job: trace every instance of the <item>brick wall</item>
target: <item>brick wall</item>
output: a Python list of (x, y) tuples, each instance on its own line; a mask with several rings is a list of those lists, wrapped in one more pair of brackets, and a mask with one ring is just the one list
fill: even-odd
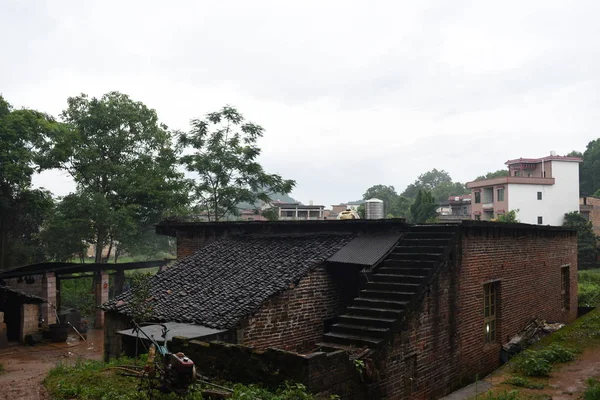
[(600, 235), (600, 198), (593, 197), (580, 198), (580, 204), (584, 205), (583, 204), (585, 199), (585, 204), (593, 207), (589, 213), (589, 221), (591, 221), (596, 235)]
[(177, 259), (181, 259), (191, 255), (199, 249), (205, 246), (215, 240), (215, 237), (197, 236), (192, 237), (177, 237)]
[[(575, 234), (543, 232), (525, 234), (518, 231), (512, 232), (470, 232), (468, 229), (462, 241), (462, 252), (461, 275), (459, 282), (459, 309), (461, 364), (463, 375), (472, 376), (489, 372), (499, 365), (499, 353), (501, 344), (520, 331), (531, 318), (536, 317), (555, 322), (572, 322), (577, 316), (577, 239)], [(483, 284), (496, 280), (499, 291), (499, 309), (497, 325), (497, 342), (492, 344), (484, 344), (483, 303)], [(570, 265), (570, 306), (568, 310), (563, 310), (561, 299), (561, 266)]]
[(123, 336), (117, 333), (118, 331), (132, 328), (131, 318), (124, 315), (113, 312), (105, 312), (104, 315), (104, 360), (107, 361), (111, 358), (119, 357), (124, 353), (123, 342)]
[(21, 309), (21, 317), (20, 338), (21, 342), (25, 342), (26, 335), (38, 332), (38, 324), (40, 308), (38, 304), (22, 304)]
[(33, 283), (29, 284), (24, 281), (19, 283), (17, 278), (6, 279), (6, 286), (12, 289), (18, 290), (30, 295), (39, 296), (37, 297), (42, 297), (42, 275), (35, 275), (32, 277), (36, 280)]
[(331, 267), (326, 269), (322, 264), (299, 281), (297, 285), (293, 285), (287, 290), (266, 301), (257, 312), (244, 323), (241, 330), (238, 334), (238, 340), (242, 344), (259, 348), (276, 348), (300, 352), (306, 352), (312, 350), (317, 342), (321, 341), (324, 330), (325, 320), (339, 315), (344, 311), (351, 298), (355, 297), (358, 291), (359, 271), (350, 266), (343, 266), (347, 269), (345, 274), (341, 274), (339, 270)]
[[(370, 366), (369, 398), (405, 399), (410, 398), (438, 398), (496, 369), (500, 364), (500, 348), (533, 317), (559, 322), (571, 322), (577, 317), (577, 269), (576, 236), (568, 233), (500, 230), (495, 232), (489, 229), (476, 232), (467, 230), (456, 248), (456, 261), (449, 260), (432, 280), (424, 297), (407, 316), (405, 328), (399, 333), (380, 351), (375, 352), (367, 362)], [(496, 343), (485, 344), (483, 304), (484, 284), (497, 281), (499, 292)], [(562, 310), (560, 268), (570, 264), (570, 310)]]
[(215, 342), (207, 343), (193, 340), (188, 342), (175, 337), (170, 344), (171, 351), (182, 351), (195, 362), (199, 374), (219, 379), (247, 384), (253, 384), (260, 382), (268, 388), (276, 388), (287, 382), (293, 382), (302, 383), (312, 392), (323, 398), (327, 398), (332, 394), (337, 394), (343, 399), (364, 399), (364, 389), (361, 384), (359, 375), (347, 353), (343, 351), (328, 353), (321, 352), (302, 355), (282, 350), (272, 349), (263, 350), (237, 345)]
[(448, 392), (449, 388), (458, 388), (461, 384), (454, 373), (459, 355), (457, 344), (457, 279), (459, 275), (455, 262), (450, 259), (439, 271), (438, 275), (433, 278), (422, 299), (408, 314), (405, 327), (386, 345), (366, 360), (370, 378), (368, 399), (439, 398)]

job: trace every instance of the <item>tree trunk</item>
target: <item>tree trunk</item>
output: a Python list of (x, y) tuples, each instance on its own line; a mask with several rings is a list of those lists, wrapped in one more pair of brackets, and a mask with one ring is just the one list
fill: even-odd
[(109, 258), (110, 260), (110, 255), (112, 251), (113, 245), (113, 241), (112, 236), (109, 243), (109, 246), (106, 258), (102, 261), (105, 263), (108, 263)]
[(1, 271), (7, 268), (7, 258), (8, 244), (7, 246), (8, 238), (8, 226), (6, 220), (5, 213), (0, 209), (0, 271)]
[(102, 256), (102, 252), (104, 244), (105, 237), (104, 233), (100, 230), (98, 230), (96, 239), (95, 258), (95, 263), (102, 263), (103, 261)]
[(114, 262), (116, 265), (118, 258), (118, 257), (120, 254), (120, 247), (118, 246), (116, 246), (115, 251)]

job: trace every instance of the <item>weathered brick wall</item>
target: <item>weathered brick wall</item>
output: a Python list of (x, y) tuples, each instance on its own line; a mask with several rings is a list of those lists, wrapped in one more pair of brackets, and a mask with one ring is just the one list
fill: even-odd
[(124, 353), (123, 342), (123, 336), (117, 333), (118, 331), (132, 328), (131, 318), (124, 315), (113, 312), (105, 312), (104, 315), (104, 360), (107, 361), (111, 358), (119, 357)]
[[(567, 233), (536, 233), (532, 231), (500, 231), (486, 230), (476, 233), (468, 231), (457, 246), (456, 261), (449, 261), (432, 281), (424, 298), (407, 316), (406, 326), (392, 341), (368, 360), (372, 374), (369, 386), (369, 398), (378, 399), (438, 398), (487, 374), (500, 365), (500, 348), (533, 317), (543, 318), (549, 321), (572, 322), (577, 316), (577, 270), (576, 237)], [(483, 305), (484, 284), (498, 279), (499, 289), (497, 328), (497, 343), (485, 344)], [(570, 310), (562, 310), (560, 267), (570, 264)]]
[(375, 352), (371, 359), (367, 359), (367, 367), (370, 372), (369, 399), (406, 399), (439, 398), (448, 392), (449, 388), (459, 387), (460, 383), (454, 373), (459, 357), (457, 345), (457, 279), (459, 274), (454, 261), (450, 261), (441, 268), (438, 275), (433, 279), (421, 301), (407, 316), (406, 327), (398, 334), (381, 351)]
[(213, 237), (195, 236), (193, 237), (177, 237), (177, 259), (181, 259), (191, 255), (199, 249), (205, 246), (216, 239)]
[[(535, 317), (554, 322), (572, 322), (577, 316), (577, 236), (566, 233), (537, 232), (522, 233), (518, 231), (498, 231), (492, 234), (482, 232), (478, 233), (467, 231), (462, 241), (462, 256), (461, 277), (459, 281), (459, 321), (462, 376), (474, 377), (478, 372), (480, 376), (491, 371), (499, 365), (499, 354), (502, 343), (506, 343), (511, 337), (520, 331), (531, 318)], [(492, 344), (484, 344), (483, 284), (498, 280), (499, 292), (499, 310), (497, 322), (497, 342)], [(563, 310), (561, 302), (561, 266), (570, 265), (570, 310)]]
[(350, 299), (356, 295), (359, 276), (358, 271), (352, 271), (352, 267), (348, 266), (344, 279), (337, 279), (338, 275), (335, 270), (320, 265), (299, 281), (298, 284), (264, 302), (258, 311), (243, 324), (238, 337), (239, 343), (259, 348), (276, 348), (293, 351), (304, 352), (312, 350), (317, 342), (321, 341), (324, 330), (325, 320), (340, 315), (345, 309)]
[(20, 338), (21, 342), (25, 342), (26, 335), (38, 332), (38, 324), (40, 308), (38, 304), (22, 304), (21, 309), (21, 325), (19, 333)]
[(23, 279), (23, 281), (19, 283), (17, 278), (11, 278), (5, 280), (7, 286), (13, 289), (21, 291), (27, 294), (42, 297), (42, 275), (35, 275), (32, 277), (36, 280), (32, 283), (26, 283)]
[(585, 204), (593, 207), (589, 213), (589, 219), (593, 226), (594, 231), (596, 235), (600, 235), (600, 198), (588, 196), (584, 198), (580, 198), (580, 204), (583, 204), (585, 198)]
[(172, 351), (182, 351), (195, 362), (199, 374), (213, 378), (248, 384), (254, 384), (258, 382), (270, 388), (276, 388), (287, 382), (294, 382), (303, 384), (312, 392), (328, 398), (330, 394), (337, 394), (343, 399), (352, 399), (357, 400), (364, 399), (364, 392), (358, 373), (346, 352), (342, 351), (330, 353), (313, 353), (304, 355), (276, 349), (261, 350), (244, 346), (215, 342), (207, 343), (193, 340), (188, 342), (179, 338), (175, 338), (169, 345)]

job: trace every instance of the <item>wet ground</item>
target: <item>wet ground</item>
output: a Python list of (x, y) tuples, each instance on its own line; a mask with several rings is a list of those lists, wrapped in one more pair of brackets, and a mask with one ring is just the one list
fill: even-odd
[(103, 347), (103, 330), (90, 330), (87, 335), (87, 342), (82, 341), (75, 335), (70, 335), (66, 343), (43, 343), (33, 346), (26, 346), (15, 343), (4, 349), (0, 350), (0, 362), (4, 367), (4, 372), (0, 373), (0, 400), (30, 399), (35, 400), (41, 399), (45, 400), (49, 397), (41, 384), (50, 369), (58, 363), (72, 363), (79, 359), (93, 359), (98, 360), (102, 359)]

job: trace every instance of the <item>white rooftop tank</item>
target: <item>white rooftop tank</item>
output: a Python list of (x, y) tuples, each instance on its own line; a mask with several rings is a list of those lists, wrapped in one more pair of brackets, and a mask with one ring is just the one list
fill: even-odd
[(373, 198), (365, 201), (365, 215), (366, 219), (384, 219), (384, 203), (381, 199)]

